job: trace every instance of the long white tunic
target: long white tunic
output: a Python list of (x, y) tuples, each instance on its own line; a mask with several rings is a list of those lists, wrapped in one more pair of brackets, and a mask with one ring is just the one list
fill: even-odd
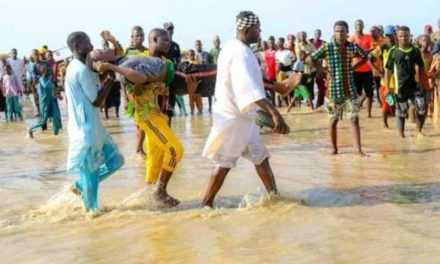
[(72, 171), (85, 166), (89, 168), (98, 169), (104, 162), (104, 158), (102, 153), (105, 140), (109, 138), (108, 134), (102, 123), (100, 116), (99, 109), (92, 104), (96, 99), (98, 95), (98, 89), (93, 74), (84, 63), (74, 58), (69, 64), (66, 71), (65, 90), (67, 99), (69, 146), (69, 151), (67, 163), (67, 170)]
[(203, 152), (203, 156), (211, 159), (225, 161), (230, 161), (238, 159), (245, 150), (251, 141), (254, 142), (259, 140), (258, 128), (255, 123), (256, 112), (259, 108), (255, 102), (265, 98), (264, 86), (261, 71), (256, 57), (249, 47), (239, 40), (232, 40), (223, 48), (218, 59), (217, 74), (215, 93), (216, 101), (213, 108), (213, 124)]

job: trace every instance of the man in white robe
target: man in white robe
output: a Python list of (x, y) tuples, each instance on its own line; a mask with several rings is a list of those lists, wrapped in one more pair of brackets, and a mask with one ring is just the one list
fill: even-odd
[[(257, 172), (269, 193), (277, 193), (276, 183), (268, 160), (270, 156), (260, 137), (258, 128), (255, 122), (256, 113), (258, 109), (263, 109), (270, 115), (275, 124), (274, 132), (282, 134), (289, 134), (289, 128), (280, 114), (266, 99), (261, 71), (256, 57), (249, 47), (250, 44), (258, 42), (260, 38), (260, 25), (258, 17), (250, 11), (242, 11), (237, 17), (237, 39), (230, 41), (224, 48), (218, 59), (218, 64), (215, 94), (216, 100), (213, 112), (213, 125), (202, 155), (213, 160), (216, 164), (202, 205), (212, 207), (215, 196), (221, 187), (228, 172), (236, 165), (236, 161), (242, 156), (254, 163)], [(281, 94), (287, 94), (298, 82), (298, 78), (293, 76), (280, 83), (273, 83), (272, 89)]]

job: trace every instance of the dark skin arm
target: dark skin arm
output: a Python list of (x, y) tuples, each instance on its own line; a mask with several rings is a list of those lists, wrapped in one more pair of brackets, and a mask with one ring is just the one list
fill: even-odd
[(92, 104), (93, 106), (97, 107), (101, 107), (104, 103), (106, 99), (109, 94), (112, 87), (114, 83), (114, 78), (109, 74), (111, 73), (106, 73), (106, 77), (103, 83), (103, 87), (99, 93), (96, 99)]
[(278, 93), (282, 96), (286, 96), (292, 89), (300, 83), (301, 78), (301, 74), (292, 74), (290, 77), (281, 82), (274, 82), (271, 88), (273, 90)]
[(267, 99), (262, 99), (260, 100), (255, 102), (258, 106), (270, 114), (275, 124), (274, 130), (272, 130), (276, 133), (283, 134), (287, 134), (291, 131), (289, 127), (285, 122), (283, 118), (276, 108), (268, 102)]

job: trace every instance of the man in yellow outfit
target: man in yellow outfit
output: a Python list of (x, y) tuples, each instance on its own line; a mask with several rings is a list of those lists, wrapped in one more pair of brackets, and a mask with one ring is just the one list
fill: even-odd
[[(147, 152), (145, 182), (148, 184), (158, 184), (154, 194), (155, 200), (165, 206), (170, 207), (178, 205), (179, 201), (168, 194), (166, 189), (169, 181), (177, 165), (182, 159), (184, 150), (182, 145), (168, 124), (168, 116), (162, 113), (157, 99), (159, 95), (165, 95), (169, 92), (166, 87), (166, 83), (162, 81), (155, 81), (148, 78), (143, 74), (129, 68), (120, 67), (107, 63), (102, 63), (100, 67), (96, 67), (101, 71), (112, 70), (124, 76), (134, 84), (132, 94), (135, 106), (134, 117), (135, 123), (144, 131), (146, 136), (144, 145)], [(152, 29), (148, 36), (149, 46), (149, 56), (156, 57), (164, 59), (170, 47), (170, 38), (168, 32), (162, 29)], [(192, 85), (196, 85), (194, 80), (190, 80)]]

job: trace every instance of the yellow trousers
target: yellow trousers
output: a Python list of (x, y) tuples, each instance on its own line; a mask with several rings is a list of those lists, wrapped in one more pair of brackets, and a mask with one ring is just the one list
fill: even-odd
[(144, 146), (146, 150), (146, 170), (145, 181), (150, 184), (155, 184), (158, 180), (162, 170), (173, 172), (178, 164), (181, 160), (184, 152), (182, 144), (168, 125), (167, 118), (162, 115), (163, 114), (152, 113), (147, 120), (141, 122), (137, 122), (137, 124), (145, 133), (145, 137)]

